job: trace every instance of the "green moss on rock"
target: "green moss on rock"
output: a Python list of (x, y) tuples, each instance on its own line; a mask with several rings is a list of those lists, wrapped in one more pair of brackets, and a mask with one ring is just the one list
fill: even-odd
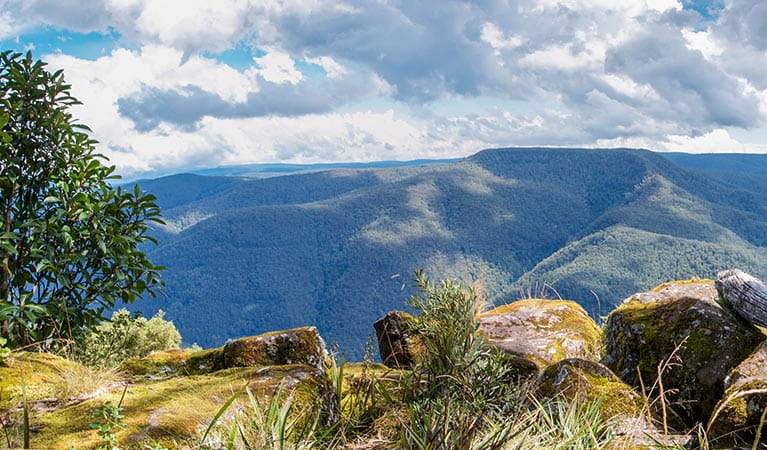
[(636, 294), (626, 300), (609, 315), (605, 333), (605, 355), (602, 362), (628, 384), (638, 387), (641, 379), (647, 388), (654, 385), (658, 376), (658, 366), (675, 352), (676, 360), (664, 370), (662, 379), (664, 389), (675, 393), (667, 397), (680, 421), (677, 426), (691, 426), (695, 423), (707, 421), (724, 390), (724, 380), (730, 370), (743, 360), (764, 338), (761, 332), (751, 325), (742, 322), (717, 303), (718, 296), (711, 280), (668, 283), (648, 292)]
[(494, 309), (479, 316), (480, 323), (479, 332), (485, 335), (490, 343), (507, 353), (530, 360), (541, 368), (568, 358), (599, 359), (602, 335), (600, 329), (580, 305), (572, 301), (564, 300), (524, 299)]
[(637, 417), (641, 415), (644, 404), (641, 396), (603, 365), (597, 362), (574, 358), (570, 358), (558, 362), (548, 367), (542, 371), (535, 384), (535, 395), (540, 399), (564, 399), (568, 401), (576, 400), (590, 402), (601, 401), (603, 414), (609, 418), (616, 416)]
[(303, 364), (323, 369), (327, 361), (327, 355), (324, 342), (315, 327), (305, 327), (268, 333), (257, 336), (242, 338), (227, 343), (223, 348), (221, 359), (223, 367), (244, 367), (260, 365)]
[(181, 375), (200, 375), (235, 367), (252, 367), (291, 364), (303, 364), (323, 369), (328, 358), (324, 342), (314, 326), (295, 329), (271, 332), (256, 336), (246, 337), (234, 340), (221, 347), (192, 352), (185, 350), (169, 350), (153, 353), (143, 358), (131, 359), (122, 364), (121, 371), (136, 376), (163, 377)]
[[(731, 371), (725, 380), (725, 394), (715, 408), (716, 414), (710, 421), (710, 436), (722, 443), (726, 443), (733, 446), (744, 445), (750, 446), (755, 438), (762, 414), (767, 406), (767, 342), (764, 342), (747, 358)], [(767, 444), (767, 436), (763, 435), (762, 442)]]

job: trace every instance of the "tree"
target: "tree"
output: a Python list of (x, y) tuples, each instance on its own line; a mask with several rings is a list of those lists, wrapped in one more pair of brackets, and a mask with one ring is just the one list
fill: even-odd
[(77, 122), (69, 111), (70, 107), (80, 104), (71, 94), (61, 71), (49, 73), (42, 61), (34, 61), (30, 52), (25, 55), (7, 51), (0, 54), (0, 301), (0, 334), (8, 340), (11, 348), (35, 345), (47, 350), (63, 339), (70, 340), (96, 325), (119, 301), (130, 303), (143, 294), (155, 296), (163, 288), (159, 273), (162, 267), (153, 265), (138, 247), (146, 241), (155, 242), (147, 233), (151, 222), (162, 223), (155, 197), (141, 192), (137, 186), (127, 190), (112, 185), (115, 167), (102, 164), (107, 159), (95, 151), (96, 142), (89, 135), (90, 128)]

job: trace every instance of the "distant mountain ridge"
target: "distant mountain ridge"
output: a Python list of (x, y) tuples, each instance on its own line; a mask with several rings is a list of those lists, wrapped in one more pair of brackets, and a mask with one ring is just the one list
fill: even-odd
[(155, 230), (161, 245), (148, 249), (153, 262), (166, 266), (167, 299), (137, 302), (134, 306), (149, 314), (159, 308), (165, 310), (188, 341), (207, 346), (218, 345), (228, 338), (309, 324), (317, 325), (323, 335), (351, 357), (361, 357), (372, 321), (387, 311), (404, 307), (414, 269), (423, 268), (434, 278), (459, 277), (477, 283), (493, 303), (503, 303), (542, 290), (578, 301), (595, 316), (631, 294), (669, 280), (701, 275), (713, 276), (719, 270), (735, 266), (763, 277), (767, 274), (767, 196), (755, 167), (767, 167), (767, 155), (730, 155), (717, 159), (705, 155), (663, 154), (631, 149), (590, 150), (582, 149), (515, 148), (485, 150), (462, 160), (448, 163), (376, 168), (345, 168), (261, 179), (180, 175), (140, 182), (143, 189), (158, 195), (168, 226)]

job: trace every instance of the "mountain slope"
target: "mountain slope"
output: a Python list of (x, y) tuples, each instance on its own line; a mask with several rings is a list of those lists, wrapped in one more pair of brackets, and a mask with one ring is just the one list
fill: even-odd
[(373, 321), (388, 310), (401, 308), (409, 293), (413, 269), (424, 268), (435, 278), (450, 276), (479, 282), (493, 303), (510, 301), (543, 282), (553, 282), (560, 295), (582, 302), (593, 310), (594, 291), (604, 305), (614, 304), (630, 293), (670, 279), (708, 274), (733, 265), (758, 273), (765, 267), (764, 248), (767, 238), (767, 202), (759, 192), (713, 179), (697, 169), (683, 169), (660, 155), (644, 150), (501, 149), (484, 151), (459, 162), (431, 166), (367, 169), (345, 169), (255, 180), (215, 181), (208, 190), (189, 189), (182, 200), (173, 194), (172, 178), (153, 181), (160, 197), (173, 197), (165, 214), (169, 225), (159, 232), (160, 246), (150, 251), (153, 262), (166, 266), (168, 299), (136, 303), (147, 315), (162, 307), (187, 339), (205, 346), (221, 344), (227, 338), (311, 323), (350, 357), (359, 358)]

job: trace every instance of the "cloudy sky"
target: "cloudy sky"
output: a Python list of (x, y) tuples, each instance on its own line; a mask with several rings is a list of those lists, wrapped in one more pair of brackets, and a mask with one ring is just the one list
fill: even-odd
[(397, 160), (466, 156), (483, 148), (506, 146), (626, 146), (668, 151), (705, 152), (767, 152), (767, 1), (758, 0), (89, 0), (0, 0), (0, 48), (26, 50), (64, 72), (75, 94), (84, 103), (74, 114), (93, 129), (101, 150), (127, 177), (241, 163)]

